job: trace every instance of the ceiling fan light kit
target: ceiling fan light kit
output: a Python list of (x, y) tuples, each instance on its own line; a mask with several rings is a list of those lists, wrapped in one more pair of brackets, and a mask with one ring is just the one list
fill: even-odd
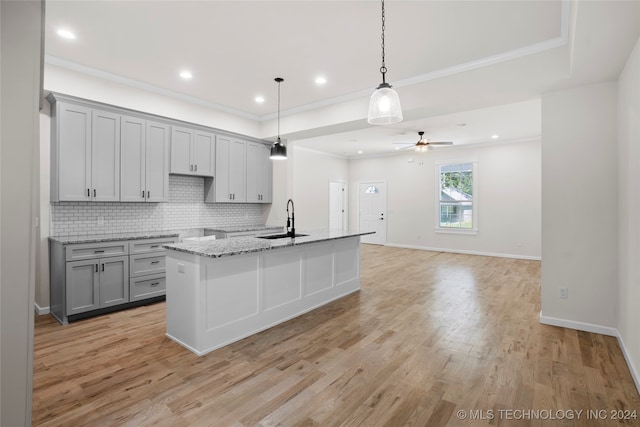
[(285, 79), (278, 77), (274, 79), (278, 85), (278, 94), (277, 117), (277, 139), (275, 143), (271, 146), (269, 159), (274, 160), (287, 160), (287, 151), (286, 147), (282, 142), (280, 136), (280, 85)]
[(381, 45), (382, 49), (382, 65), (380, 69), (382, 76), (382, 82), (375, 90), (370, 99), (368, 115), (368, 123), (375, 125), (385, 125), (397, 123), (402, 121), (403, 117), (398, 93), (394, 90), (390, 84), (386, 83), (385, 77), (387, 70), (385, 63), (385, 13), (384, 0), (382, 0), (382, 33), (381, 37), (382, 41)]

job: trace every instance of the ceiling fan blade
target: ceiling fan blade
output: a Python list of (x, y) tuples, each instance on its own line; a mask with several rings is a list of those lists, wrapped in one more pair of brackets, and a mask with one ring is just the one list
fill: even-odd
[(451, 141), (428, 141), (427, 144), (430, 145), (453, 145), (453, 142)]

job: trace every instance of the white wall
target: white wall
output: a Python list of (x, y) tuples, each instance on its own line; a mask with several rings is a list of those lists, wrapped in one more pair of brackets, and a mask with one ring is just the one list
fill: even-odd
[(636, 381), (636, 385), (640, 390), (640, 382), (638, 377), (640, 366), (640, 335), (637, 331), (640, 327), (640, 268), (640, 225), (638, 219), (640, 215), (640, 199), (638, 195), (638, 183), (640, 183), (640, 125), (640, 39), (639, 39), (619, 79), (618, 86), (618, 144), (619, 214), (618, 250), (619, 262), (618, 333), (629, 364)]
[(349, 165), (347, 159), (302, 148), (298, 148), (293, 145), (294, 154), (293, 161), (293, 199), (295, 203), (296, 225), (297, 230), (325, 229), (329, 227), (329, 181), (348, 181), (349, 173)]
[[(617, 321), (616, 309), (618, 297), (617, 252), (617, 233), (618, 179), (616, 142), (617, 134), (617, 86), (614, 81), (543, 94), (542, 101), (542, 303), (541, 321), (586, 330), (614, 334)], [(561, 287), (568, 287), (568, 299), (559, 299)]]
[(33, 314), (35, 271), (35, 246), (36, 234), (32, 226), (36, 217), (39, 122), (38, 114), (40, 77), (41, 19), (41, 2), (31, 1), (0, 1), (1, 77), (0, 116), (1, 120), (0, 171), (0, 377), (0, 426), (26, 426), (31, 424), (31, 407), (33, 360)]
[(61, 93), (143, 112), (159, 115), (165, 117), (216, 128), (259, 138), (259, 122), (236, 116), (189, 102), (106, 80), (73, 71), (46, 63), (44, 74), (44, 90)]
[[(350, 227), (358, 227), (358, 182), (370, 180), (387, 180), (387, 244), (428, 249), (536, 259), (540, 257), (541, 212), (540, 201), (540, 141), (498, 143), (471, 147), (451, 147), (436, 149), (424, 154), (417, 154), (411, 151), (397, 156), (359, 159), (350, 161)], [(455, 162), (477, 161), (476, 179), (478, 184), (476, 203), (478, 214), (478, 235), (459, 235), (436, 233), (436, 207), (438, 191), (436, 164), (443, 162)]]

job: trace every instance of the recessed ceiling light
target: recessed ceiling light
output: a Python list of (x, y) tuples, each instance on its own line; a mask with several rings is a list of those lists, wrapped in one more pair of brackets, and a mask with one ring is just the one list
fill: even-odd
[(315, 83), (318, 85), (323, 85), (327, 83), (327, 82), (326, 78), (322, 76), (318, 76), (315, 80)]
[(363, 151), (362, 150), (358, 150), (357, 153), (359, 154), (363, 154)]
[(59, 29), (57, 32), (58, 35), (63, 38), (67, 39), (72, 40), (76, 39), (76, 35), (71, 31), (67, 29)]
[(254, 99), (256, 103), (263, 103), (265, 102), (265, 98), (261, 96), (256, 96)]
[(498, 139), (499, 137), (499, 135), (495, 134), (490, 137), (493, 139)]
[(191, 72), (187, 70), (184, 70), (179, 73), (180, 77), (186, 80), (188, 80), (192, 78), (193, 76)]
[(398, 150), (402, 147), (395, 147), (395, 150)]

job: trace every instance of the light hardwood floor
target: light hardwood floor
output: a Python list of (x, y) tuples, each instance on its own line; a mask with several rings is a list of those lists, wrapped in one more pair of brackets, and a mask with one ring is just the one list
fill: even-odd
[[(611, 410), (640, 410), (640, 399), (615, 338), (542, 325), (538, 321), (540, 306), (540, 262), (432, 252), (362, 245), (361, 291), (291, 321), (199, 358), (165, 337), (164, 302), (62, 326), (46, 315), (36, 319), (33, 409), (33, 424), (39, 426), (276, 426), (404, 426), (459, 426), (482, 425), (548, 426), (601, 426), (640, 425), (640, 420), (611, 421)], [(535, 419), (562, 416), (556, 410), (585, 410), (577, 420)], [(586, 410), (601, 411), (587, 419)], [(457, 411), (464, 411), (468, 419), (461, 419)], [(528, 414), (517, 410), (540, 410)]]

